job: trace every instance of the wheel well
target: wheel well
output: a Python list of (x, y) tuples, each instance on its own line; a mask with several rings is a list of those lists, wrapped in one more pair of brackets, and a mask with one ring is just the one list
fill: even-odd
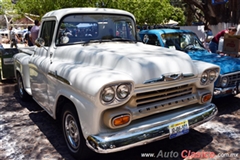
[(72, 103), (73, 105), (74, 106), (75, 106), (72, 101), (71, 101), (67, 98), (64, 96), (60, 96), (58, 99), (57, 103), (56, 114), (56, 119), (57, 121), (61, 120), (61, 114), (63, 106), (65, 103)]
[(14, 71), (16, 72), (15, 75), (17, 76), (19, 73), (21, 75), (19, 71), (18, 70)]
[(22, 76), (19, 70), (17, 70), (16, 69), (15, 74), (16, 81), (18, 76), (19, 76), (23, 77)]

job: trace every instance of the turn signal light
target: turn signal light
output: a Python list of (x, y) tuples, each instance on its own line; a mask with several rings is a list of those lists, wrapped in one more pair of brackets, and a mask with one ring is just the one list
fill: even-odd
[(118, 126), (127, 124), (128, 122), (129, 124), (130, 119), (130, 115), (122, 115), (118, 116), (114, 118), (113, 117), (112, 123), (114, 126)]
[(201, 101), (202, 99), (202, 103), (204, 103), (210, 101), (212, 97), (212, 94), (210, 93), (203, 95)]

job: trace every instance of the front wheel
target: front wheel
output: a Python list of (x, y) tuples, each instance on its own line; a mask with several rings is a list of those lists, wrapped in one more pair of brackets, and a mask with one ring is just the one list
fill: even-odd
[(86, 145), (86, 141), (82, 134), (78, 117), (77, 112), (74, 106), (70, 103), (66, 103), (63, 108), (62, 115), (62, 130), (64, 135), (65, 141), (70, 152), (73, 156), (79, 159), (86, 159), (90, 158), (93, 154), (93, 150), (92, 152)]
[(25, 101), (29, 100), (30, 98), (29, 94), (25, 91), (23, 81), (21, 76), (18, 72), (17, 74), (17, 80), (18, 92), (21, 99)]

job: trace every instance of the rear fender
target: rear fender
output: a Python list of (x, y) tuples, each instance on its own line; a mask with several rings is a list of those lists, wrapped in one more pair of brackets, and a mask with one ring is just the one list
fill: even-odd
[(18, 72), (21, 76), (23, 81), (24, 87), (28, 94), (31, 95), (30, 86), (31, 88), (30, 84), (30, 80), (29, 67), (29, 63), (30, 55), (23, 53), (19, 53), (15, 55), (14, 56), (14, 67), (15, 76), (16, 78)]

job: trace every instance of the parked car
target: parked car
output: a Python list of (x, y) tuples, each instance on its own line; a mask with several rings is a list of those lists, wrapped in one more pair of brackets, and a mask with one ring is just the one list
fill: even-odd
[(32, 97), (49, 115), (61, 122), (63, 134), (68, 148), (72, 155), (80, 159), (88, 158), (92, 150), (98, 153), (108, 153), (120, 151), (166, 138), (173, 138), (188, 133), (189, 129), (212, 119), (217, 114), (217, 107), (211, 103), (214, 85), (219, 73), (220, 67), (212, 64), (199, 61), (192, 61), (188, 55), (180, 51), (152, 46), (147, 46), (138, 41), (137, 37), (135, 17), (131, 13), (121, 10), (101, 8), (70, 8), (51, 11), (43, 16), (38, 38), (32, 50), (28, 48), (22, 49), (20, 53), (14, 55), (14, 70), (18, 85), (18, 92), (23, 101)]
[(214, 64), (219, 65), (221, 69), (220, 74), (215, 84), (214, 93), (214, 97), (220, 97), (230, 95), (234, 95), (240, 93), (240, 59), (209, 52), (203, 45), (200, 40), (194, 32), (188, 30), (174, 29), (166, 29), (162, 28), (164, 29), (143, 30), (139, 33), (141, 40), (142, 38), (143, 43), (153, 45), (160, 46), (176, 50), (184, 51), (194, 60), (198, 60)]

